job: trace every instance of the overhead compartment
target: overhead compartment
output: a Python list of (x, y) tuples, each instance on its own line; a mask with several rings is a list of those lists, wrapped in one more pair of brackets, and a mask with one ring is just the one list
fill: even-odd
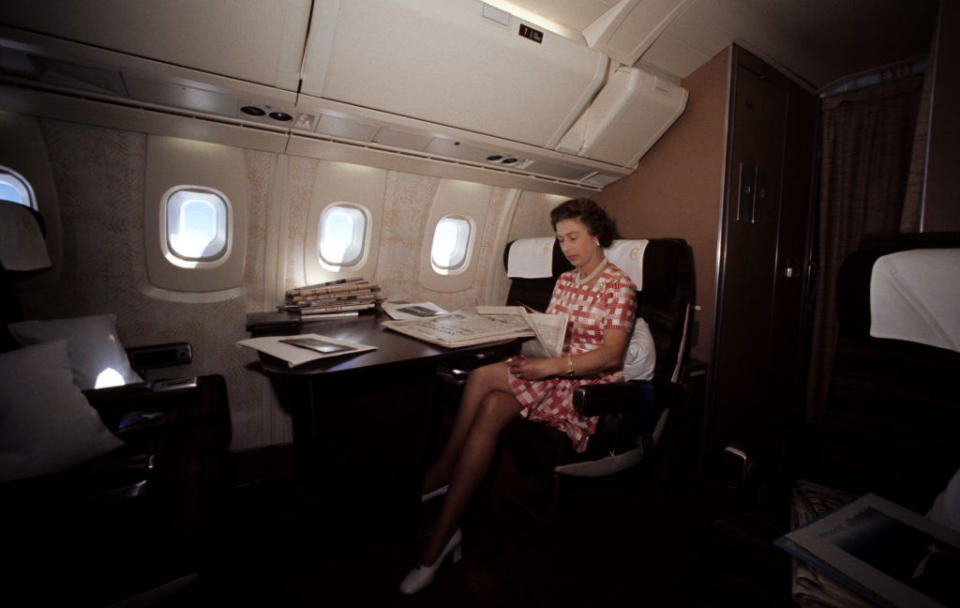
[(291, 91), (297, 90), (311, 0), (202, 0), (164, 0), (160, 2), (134, 2), (126, 0), (4, 0), (0, 4), (0, 23), (85, 44)]
[(682, 112), (687, 93), (682, 88), (631, 68), (611, 68), (610, 58), (583, 43), (539, 29), (513, 15), (476, 0), (269, 0), (148, 3), (134, 10), (123, 0), (25, 2), (10, 0), (0, 4), (0, 109), (156, 133), (503, 186), (573, 195), (589, 194), (631, 173), (638, 159)]
[(304, 60), (301, 91), (305, 94), (552, 149), (602, 86), (608, 66), (608, 57), (581, 44), (525, 23), (518, 18), (476, 0), (445, 0), (441, 2), (418, 0), (315, 0)]
[(684, 111), (688, 95), (686, 89), (638, 68), (620, 67), (611, 76), (609, 81), (591, 105), (562, 139), (557, 149), (564, 152), (622, 166), (635, 166), (639, 160)]

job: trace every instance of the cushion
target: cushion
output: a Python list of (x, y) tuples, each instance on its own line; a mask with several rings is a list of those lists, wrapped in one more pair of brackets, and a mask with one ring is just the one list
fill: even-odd
[[(66, 339), (75, 382), (82, 390), (144, 382), (130, 366), (128, 357), (118, 338), (116, 328), (116, 314), (104, 314), (76, 318), (39, 321), (23, 321), (10, 324), (9, 330), (14, 339), (24, 346)], [(109, 368), (115, 373), (105, 373), (98, 386), (98, 377)]]
[(29, 346), (0, 355), (0, 482), (61, 471), (78, 465), (123, 445), (122, 441), (109, 431), (74, 382), (66, 340)]
[(653, 339), (648, 325), (644, 319), (637, 317), (633, 333), (630, 339), (624, 361), (623, 372), (626, 380), (648, 380), (653, 378), (656, 361), (656, 351)]

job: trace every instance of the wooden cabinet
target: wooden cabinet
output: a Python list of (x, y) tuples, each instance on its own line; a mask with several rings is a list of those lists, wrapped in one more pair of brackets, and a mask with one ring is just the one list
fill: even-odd
[(809, 285), (817, 106), (816, 97), (766, 63), (735, 45), (732, 50), (727, 145), (714, 331), (705, 425), (705, 446), (707, 459), (730, 443), (758, 446), (775, 441), (789, 425), (804, 418), (807, 348), (807, 306)]

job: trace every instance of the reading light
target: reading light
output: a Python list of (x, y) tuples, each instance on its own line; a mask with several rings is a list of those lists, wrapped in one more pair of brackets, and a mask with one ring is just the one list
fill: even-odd
[(292, 116), (284, 112), (276, 111), (269, 113), (269, 117), (276, 120), (281, 121), (288, 121), (292, 120)]
[(241, 107), (241, 111), (248, 115), (255, 116), (261, 116), (265, 114), (265, 111), (257, 106), (248, 105)]

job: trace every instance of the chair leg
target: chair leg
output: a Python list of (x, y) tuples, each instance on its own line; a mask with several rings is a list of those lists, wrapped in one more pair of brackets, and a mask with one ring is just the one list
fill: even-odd
[(560, 496), (561, 488), (561, 482), (562, 476), (558, 473), (554, 471), (553, 478), (552, 499), (548, 514), (547, 521), (551, 522), (555, 521), (559, 511)]

